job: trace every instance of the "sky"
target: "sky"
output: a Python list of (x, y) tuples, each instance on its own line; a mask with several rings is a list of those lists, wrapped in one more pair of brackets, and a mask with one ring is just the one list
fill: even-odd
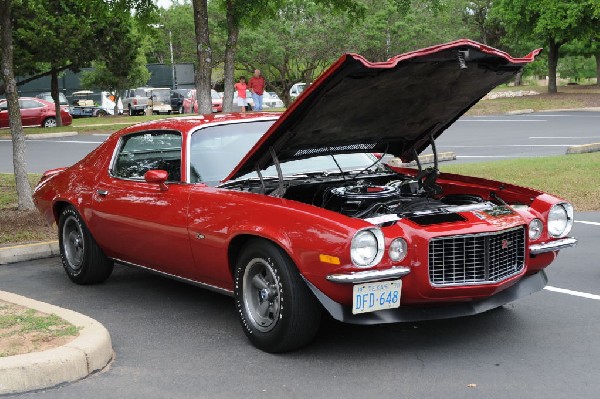
[(155, 0), (155, 4), (156, 3), (158, 7), (166, 8), (170, 7), (170, 6), (172, 2), (171, 0)]

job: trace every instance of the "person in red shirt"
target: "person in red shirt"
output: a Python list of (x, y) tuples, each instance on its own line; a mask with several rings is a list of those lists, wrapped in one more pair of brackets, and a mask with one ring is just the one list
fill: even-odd
[(247, 102), (246, 97), (246, 93), (247, 87), (244, 76), (240, 76), (238, 83), (235, 84), (234, 87), (237, 91), (238, 96), (237, 99), (237, 105), (241, 107), (241, 112), (245, 114)]
[(254, 74), (249, 81), (248, 85), (251, 92), (252, 97), (254, 104), (254, 111), (262, 111), (263, 96), (265, 85), (265, 80), (261, 73), (259, 69), (254, 70)]

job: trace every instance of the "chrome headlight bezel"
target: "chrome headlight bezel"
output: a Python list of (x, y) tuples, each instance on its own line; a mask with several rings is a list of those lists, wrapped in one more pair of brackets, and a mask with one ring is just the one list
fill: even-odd
[(529, 236), (529, 240), (534, 241), (534, 240), (538, 240), (541, 236), (543, 232), (544, 227), (543, 222), (538, 218), (534, 218), (529, 224), (528, 232)]
[[(350, 248), (350, 256), (353, 263), (356, 267), (363, 268), (373, 267), (379, 263), (383, 257), (385, 245), (383, 232), (377, 228), (366, 228), (357, 231), (352, 238)], [(373, 252), (372, 256), (365, 256), (365, 250), (370, 250)]]
[(551, 237), (558, 238), (565, 237), (571, 231), (573, 224), (573, 208), (571, 204), (567, 203), (560, 203), (552, 206), (548, 214), (547, 227), (548, 233)]
[(399, 262), (405, 259), (407, 255), (407, 251), (408, 247), (406, 240), (402, 238), (395, 238), (390, 244), (388, 251), (388, 255), (393, 262)]

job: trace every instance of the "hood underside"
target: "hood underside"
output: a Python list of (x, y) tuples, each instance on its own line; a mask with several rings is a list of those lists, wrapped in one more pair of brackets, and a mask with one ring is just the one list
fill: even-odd
[(386, 62), (370, 63), (357, 54), (345, 54), (304, 92), (258, 142), (225, 180), (233, 179), (257, 169), (261, 170), (273, 164), (273, 151), (280, 162), (322, 155), (358, 152), (388, 153), (410, 162), (449, 126), (496, 86), (507, 81), (540, 53), (541, 48), (522, 58), (514, 58), (503, 52), (470, 40), (460, 40), (396, 56)]

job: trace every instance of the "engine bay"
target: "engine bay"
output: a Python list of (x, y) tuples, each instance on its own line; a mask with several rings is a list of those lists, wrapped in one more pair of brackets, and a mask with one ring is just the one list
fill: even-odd
[(392, 215), (396, 218), (407, 218), (421, 225), (452, 222), (465, 220), (457, 213), (469, 211), (490, 209), (503, 204), (485, 200), (480, 195), (466, 194), (453, 194), (444, 196), (439, 186), (429, 190), (424, 187), (425, 183), (415, 178), (390, 171), (383, 173), (376, 173), (358, 178), (338, 175), (309, 177), (302, 179), (287, 179), (282, 183), (276, 180), (248, 180), (230, 188), (280, 197), (327, 209), (351, 217), (366, 219), (374, 219), (387, 215)]

